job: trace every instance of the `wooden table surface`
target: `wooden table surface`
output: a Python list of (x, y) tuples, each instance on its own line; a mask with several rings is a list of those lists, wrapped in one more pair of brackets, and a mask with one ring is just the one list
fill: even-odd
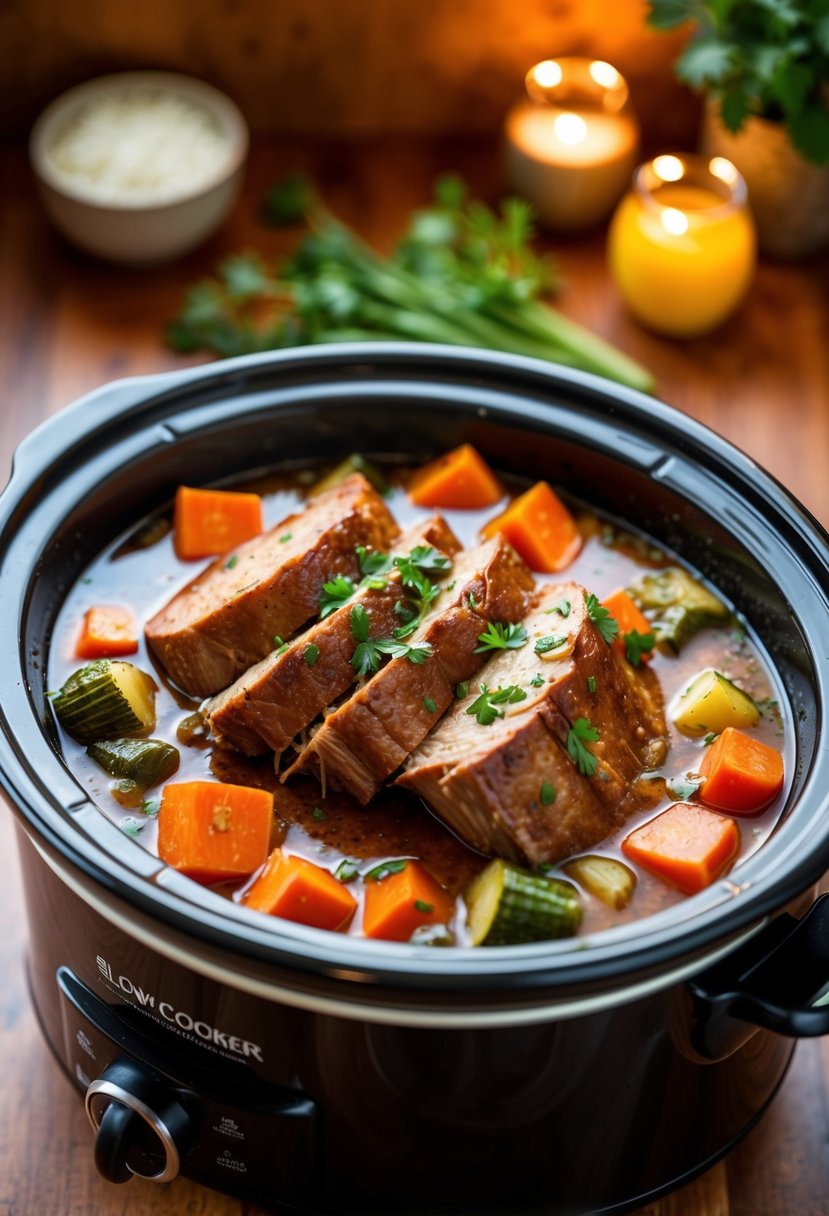
[[(50, 231), (34, 195), (21, 148), (0, 152), (0, 463), (4, 478), (15, 444), (38, 422), (89, 389), (114, 378), (176, 367), (199, 360), (172, 355), (161, 343), (161, 323), (175, 313), (184, 288), (228, 253), (254, 248), (269, 254), (285, 248), (286, 236), (259, 227), (256, 204), (264, 187), (290, 168), (314, 171), (331, 206), (382, 248), (390, 246), (408, 211), (426, 201), (434, 175), (450, 167), (465, 173), (477, 193), (495, 199), (501, 187), (497, 155), (492, 148), (397, 138), (358, 144), (259, 143), (254, 149), (245, 193), (220, 235), (181, 263), (148, 272), (101, 266), (70, 250)], [(813, 259), (803, 266), (762, 264), (743, 309), (713, 337), (678, 344), (647, 335), (627, 316), (606, 274), (603, 234), (554, 244), (567, 283), (559, 307), (648, 365), (656, 373), (661, 397), (728, 437), (789, 486), (822, 523), (829, 526), (829, 258)], [(118, 1188), (97, 1177), (92, 1161), (90, 1132), (77, 1095), (52, 1062), (38, 1034), (24, 984), (25, 924), (9, 814), (0, 814), (0, 854), (7, 860), (0, 888), (0, 1062), (4, 1108), (0, 1148), (0, 1216), (253, 1216), (260, 1210), (181, 1180), (160, 1187), (136, 1181)], [(700, 1179), (641, 1212), (653, 1216), (818, 1216), (829, 1213), (829, 1044), (829, 1040), (803, 1042), (779, 1096), (753, 1132), (722, 1162)]]

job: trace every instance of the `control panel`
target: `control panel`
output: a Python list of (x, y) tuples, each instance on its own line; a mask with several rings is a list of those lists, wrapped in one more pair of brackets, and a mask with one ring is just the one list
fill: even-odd
[(179, 1173), (221, 1190), (295, 1211), (297, 1203), (313, 1206), (314, 1182), (318, 1166), (320, 1119), (318, 1107), (300, 1089), (264, 1084), (242, 1062), (199, 1058), (198, 1048), (191, 1049), (155, 1028), (149, 1033), (126, 1011), (105, 1003), (64, 966), (56, 974), (62, 1005), (65, 1064), (78, 1087), (85, 1093), (86, 1109), (95, 1134), (95, 1158), (99, 1171), (112, 1182), (124, 1182), (135, 1176), (167, 1182)]

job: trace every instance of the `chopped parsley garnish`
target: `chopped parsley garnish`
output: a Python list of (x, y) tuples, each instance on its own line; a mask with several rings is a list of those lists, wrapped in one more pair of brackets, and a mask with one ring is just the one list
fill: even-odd
[(350, 614), (350, 626), (352, 635), (358, 643), (351, 660), (352, 665), (359, 675), (368, 675), (378, 670), (382, 655), (388, 655), (393, 658), (405, 658), (414, 664), (423, 664), (432, 653), (431, 644), (410, 645), (395, 638), (385, 638), (371, 639), (370, 634), (370, 620), (365, 608), (359, 603), (352, 607)]
[(374, 577), (387, 573), (392, 567), (392, 560), (389, 555), (378, 551), (369, 551), (365, 546), (359, 545), (355, 550), (362, 575), (366, 577)]
[(434, 912), (434, 905), (422, 900), (418, 899), (413, 902), (414, 909), (420, 913), (428, 915)]
[(619, 634), (619, 625), (608, 609), (604, 607), (593, 593), (586, 593), (585, 602), (588, 614), (606, 643), (611, 644)]
[(689, 771), (667, 780), (666, 789), (672, 797), (682, 800), (686, 800), (692, 797), (699, 789), (703, 780), (702, 776)]
[(539, 687), (543, 686), (544, 682), (544, 678), (540, 672), (534, 675), (530, 681), (530, 685), (534, 687)]
[(359, 869), (357, 863), (350, 859), (344, 858), (338, 865), (334, 873), (334, 877), (343, 883), (348, 883), (354, 880), (359, 874)]
[(554, 650), (561, 648), (567, 641), (566, 635), (547, 635), (537, 639), (534, 646), (535, 654), (542, 655)]
[(587, 677), (587, 684), (588, 692), (592, 695), (596, 693), (597, 687), (597, 681), (595, 676), (591, 675)]
[(500, 650), (517, 649), (523, 647), (528, 642), (528, 633), (525, 627), (519, 624), (505, 624), (498, 622), (489, 622), (485, 631), (478, 636), (479, 645), (475, 649), (475, 653), (481, 653), (492, 650)]
[(365, 880), (377, 881), (381, 881), (389, 876), (400, 872), (406, 868), (409, 858), (398, 858), (386, 861), (368, 871), (364, 876)]
[(473, 592), (468, 593), (468, 605), (470, 609), (474, 610), (478, 608), (478, 603), (475, 596)]
[(448, 572), (451, 568), (451, 560), (429, 546), (416, 546), (407, 557), (396, 557), (393, 562), (399, 572), (400, 581), (407, 592), (407, 602), (399, 601), (394, 610), (405, 623), (394, 631), (397, 639), (405, 638), (415, 631), (426, 614), (429, 606), (440, 593), (441, 587), (430, 580), (424, 571)]
[(710, 732), (706, 734), (703, 740), (703, 745), (707, 747), (711, 745), (717, 737), (717, 734), (714, 732)]
[(327, 817), (325, 810), (319, 806), (314, 806), (312, 812), (312, 817), (315, 821), (324, 822)]
[(435, 714), (437, 711), (437, 705), (433, 698), (427, 696), (423, 698), (423, 703), (427, 711), (431, 714)]
[(587, 747), (585, 742), (596, 742), (600, 737), (598, 729), (592, 726), (589, 719), (579, 717), (568, 731), (567, 742), (568, 753), (577, 766), (580, 773), (589, 777), (595, 774), (598, 763), (597, 759)]
[(238, 555), (232, 554), (225, 563), (225, 569), (231, 570), (237, 565), (239, 560)]
[(132, 838), (136, 838), (146, 825), (145, 821), (139, 821), (132, 817), (127, 817), (121, 821), (120, 826), (123, 832)]
[(320, 604), (320, 620), (325, 618), (340, 607), (354, 595), (356, 589), (352, 580), (344, 576), (337, 576), (324, 584)]
[(570, 601), (565, 599), (554, 605), (551, 609), (545, 610), (545, 614), (549, 615), (556, 613), (565, 618), (569, 616), (571, 609), (571, 605)]
[(408, 560), (421, 571), (447, 571), (451, 569), (452, 561), (431, 546), (417, 546), (410, 552)]
[(160, 798), (155, 798), (146, 800), (141, 804), (140, 809), (141, 813), (148, 817), (155, 817), (158, 815), (160, 807)]
[(287, 532), (279, 537), (279, 543), (282, 544), (286, 543), (292, 539), (292, 532)]
[(545, 806), (554, 803), (556, 799), (557, 793), (555, 786), (549, 782), (543, 782), (540, 789), (540, 803)]
[(468, 695), (469, 687), (468, 681), (458, 683), (456, 687), (455, 694), (458, 699), (464, 699)]
[(497, 707), (504, 704), (513, 704), (525, 700), (527, 696), (526, 692), (520, 687), (513, 685), (490, 692), (486, 685), (480, 684), (480, 694), (465, 712), (470, 715), (474, 715), (479, 725), (491, 725), (496, 719), (505, 717), (505, 711)]
[(283, 654), (288, 648), (288, 643), (283, 640), (281, 636), (275, 634), (273, 641), (277, 656)]
[(632, 666), (637, 667), (641, 664), (642, 655), (652, 651), (655, 644), (655, 637), (653, 633), (642, 634), (635, 630), (623, 634), (626, 656)]
[(316, 664), (318, 660), (320, 652), (319, 647), (313, 644), (307, 644), (304, 650), (304, 658), (307, 665), (313, 668)]

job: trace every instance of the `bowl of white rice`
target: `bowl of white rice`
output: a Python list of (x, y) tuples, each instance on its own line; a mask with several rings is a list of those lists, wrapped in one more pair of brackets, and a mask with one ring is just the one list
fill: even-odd
[(195, 247), (220, 225), (238, 194), (248, 146), (248, 130), (241, 112), (227, 96), (202, 81), (169, 72), (143, 71), (112, 74), (75, 87), (54, 100), (37, 120), (30, 137), (30, 158), (46, 210), (59, 230), (76, 245), (98, 257), (125, 264), (150, 264), (169, 260)]

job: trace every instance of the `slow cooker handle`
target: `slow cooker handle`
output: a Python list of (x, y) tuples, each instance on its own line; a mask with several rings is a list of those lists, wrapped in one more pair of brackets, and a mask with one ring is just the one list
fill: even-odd
[(735, 1050), (760, 1027), (793, 1037), (811, 1037), (829, 1034), (829, 893), (820, 897), (800, 920), (783, 913), (731, 955), (689, 982), (697, 1017), (693, 1035), (695, 1049), (708, 1058), (719, 1059)]

